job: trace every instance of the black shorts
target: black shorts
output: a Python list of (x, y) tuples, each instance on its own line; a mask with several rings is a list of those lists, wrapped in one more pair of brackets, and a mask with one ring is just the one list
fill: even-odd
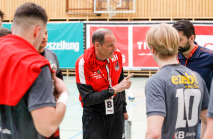
[(86, 115), (84, 114), (82, 118), (83, 126), (83, 139), (121, 139), (123, 138), (124, 130), (124, 120), (123, 111), (121, 111), (111, 115), (103, 115), (105, 116), (97, 115)]

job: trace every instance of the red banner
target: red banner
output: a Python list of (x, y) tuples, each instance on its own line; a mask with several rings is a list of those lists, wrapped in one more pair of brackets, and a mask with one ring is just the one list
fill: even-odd
[[(111, 30), (115, 36), (116, 40), (115, 46), (116, 46), (119, 51), (124, 55), (122, 55), (123, 57), (123, 65), (124, 67), (128, 67), (128, 62), (129, 64), (128, 58), (129, 60), (128, 55), (128, 26), (124, 27), (117, 27), (101, 26), (102, 27), (98, 26), (91, 26), (90, 29), (90, 36), (92, 36), (93, 32), (99, 28), (106, 28)], [(92, 42), (90, 40), (90, 46), (92, 46)]]
[(146, 36), (147, 32), (150, 28), (152, 26), (144, 26), (134, 27), (133, 25), (133, 67), (158, 67), (157, 63), (154, 60), (151, 54), (149, 49), (146, 44)]

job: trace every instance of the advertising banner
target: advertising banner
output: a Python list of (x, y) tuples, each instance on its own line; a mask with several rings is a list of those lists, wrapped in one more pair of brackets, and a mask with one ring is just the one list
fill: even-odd
[(55, 52), (58, 57), (61, 69), (62, 68), (74, 69), (75, 67), (75, 63), (78, 57), (82, 55), (83, 53), (83, 23), (48, 23), (47, 27), (48, 33), (48, 41), (47, 48)]
[[(86, 48), (92, 46), (91, 38), (92, 34), (96, 29), (101, 28), (107, 28), (113, 31), (114, 34), (116, 38), (116, 44), (115, 44), (117, 48), (123, 55), (123, 61), (124, 69), (127, 70), (131, 70), (152, 69), (158, 69), (158, 65), (157, 64), (152, 57), (146, 42), (146, 34), (147, 32), (153, 24), (152, 22), (151, 22), (144, 25), (134, 24), (135, 23), (130, 24), (114, 23), (112, 25), (105, 23), (99, 25), (95, 24), (86, 24)], [(200, 25), (197, 21), (196, 24), (194, 22), (195, 28), (196, 37), (195, 41), (200, 45), (208, 48), (213, 50), (213, 25), (205, 24)]]
[[(63, 68), (74, 69), (75, 67), (75, 63), (78, 57), (83, 54), (83, 35), (84, 37), (83, 30), (83, 23), (72, 23), (67, 22), (63, 23), (49, 23), (47, 24), (48, 38), (47, 48), (55, 52), (58, 58), (60, 66), (63, 70)], [(5, 23), (7, 24), (3, 24), (3, 27), (10, 29), (11, 29), (11, 23)]]
[[(116, 43), (115, 44), (117, 48), (122, 54), (123, 60), (123, 64), (124, 66), (128, 66), (129, 61), (128, 60), (128, 27), (109, 27), (103, 26), (103, 28), (107, 28), (111, 30), (115, 36), (116, 40)], [(100, 27), (91, 27), (90, 30), (90, 36), (92, 36), (92, 33)], [(87, 47), (88, 49), (91, 45), (92, 47), (92, 41), (90, 41), (90, 45), (87, 45)]]
[(195, 25), (195, 31), (196, 37), (195, 39), (197, 43), (201, 46), (203, 46), (209, 49), (213, 50), (213, 25)]

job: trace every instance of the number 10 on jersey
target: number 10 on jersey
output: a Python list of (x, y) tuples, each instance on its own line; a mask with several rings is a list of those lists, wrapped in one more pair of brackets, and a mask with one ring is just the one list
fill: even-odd
[[(185, 128), (186, 126), (186, 122), (187, 122), (189, 127), (195, 126), (197, 124), (198, 120), (199, 105), (201, 100), (201, 93), (199, 89), (184, 89), (186, 90), (181, 89), (177, 89), (176, 96), (178, 99), (178, 109), (176, 125), (175, 129), (180, 128)], [(190, 109), (190, 98), (191, 96), (195, 98), (194, 99), (192, 106), (192, 109)], [(188, 119), (184, 120), (184, 108), (185, 106), (186, 118)], [(189, 119), (189, 114), (191, 111), (191, 119)]]

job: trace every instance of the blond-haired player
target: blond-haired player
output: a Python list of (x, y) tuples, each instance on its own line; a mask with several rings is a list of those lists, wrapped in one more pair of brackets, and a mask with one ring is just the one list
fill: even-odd
[(209, 97), (207, 89), (205, 83), (200, 75), (184, 66), (180, 65), (177, 60), (176, 57), (178, 51), (179, 37), (178, 32), (171, 26), (167, 24), (160, 24), (154, 26), (148, 31), (147, 36), (147, 43), (153, 57), (159, 66), (160, 71), (158, 72), (147, 81), (145, 88), (146, 100), (147, 120), (147, 124), (146, 139), (196, 139), (199, 117), (205, 122), (208, 105)]

